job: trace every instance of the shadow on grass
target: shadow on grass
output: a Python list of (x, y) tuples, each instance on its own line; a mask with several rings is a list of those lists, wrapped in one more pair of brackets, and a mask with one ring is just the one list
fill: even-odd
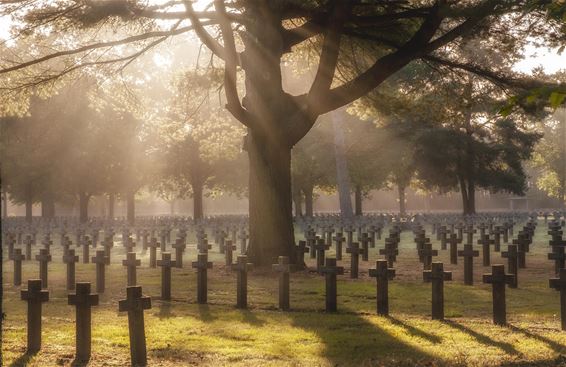
[(202, 321), (209, 322), (213, 321), (218, 318), (214, 316), (210, 311), (209, 305), (207, 304), (197, 304), (198, 312), (199, 312), (199, 316)]
[(243, 317), (242, 321), (254, 326), (263, 326), (266, 322), (258, 318), (257, 317), (254, 313), (249, 310), (245, 309), (240, 309), (242, 310), (238, 310)]
[(552, 349), (556, 352), (563, 354), (562, 353), (566, 352), (566, 346), (543, 336), (533, 333), (525, 329), (520, 328), (515, 326), (509, 325), (509, 327), (512, 331), (523, 334), (527, 337), (534, 339), (548, 345)]
[(159, 302), (159, 312), (156, 316), (161, 319), (165, 318), (169, 318), (173, 316), (174, 316), (171, 311), (172, 307), (171, 303), (167, 301), (163, 301), (161, 299)]
[[(428, 353), (418, 347), (417, 342), (413, 345), (404, 341), (358, 314), (347, 309), (343, 309), (343, 312), (332, 313), (320, 312), (291, 312), (287, 314), (293, 325), (302, 329), (316, 334), (322, 345), (320, 349), (320, 356), (327, 359), (329, 365), (338, 366), (378, 365), (395, 366), (422, 365), (442, 365), (446, 364), (441, 358)], [(395, 319), (390, 319), (393, 324), (405, 329), (410, 334), (416, 335), (434, 343), (441, 341), (436, 337), (415, 329)]]
[(412, 336), (420, 338), (425, 339), (434, 344), (438, 344), (442, 342), (441, 338), (435, 335), (427, 333), (404, 322), (391, 316), (385, 317), (394, 325), (403, 328), (406, 332)]
[(516, 356), (520, 356), (522, 354), (511, 344), (494, 340), (489, 336), (479, 333), (463, 325), (451, 320), (444, 320), (443, 323), (451, 327), (469, 335), (475, 339), (478, 342), (487, 346), (492, 346), (500, 349), (506, 353), (512, 355)]
[(15, 360), (10, 364), (10, 367), (20, 367), (27, 366), (27, 365), (32, 358), (36, 355), (36, 353), (26, 352)]

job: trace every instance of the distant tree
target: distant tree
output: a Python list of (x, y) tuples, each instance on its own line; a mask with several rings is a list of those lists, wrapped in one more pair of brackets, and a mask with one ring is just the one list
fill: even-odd
[(532, 161), (532, 165), (538, 172), (538, 176), (536, 179), (536, 184), (539, 189), (545, 192), (550, 196), (559, 199), (564, 207), (566, 204), (566, 108), (561, 108), (556, 111), (554, 115), (545, 122), (543, 130), (543, 137), (538, 143), (535, 148)]

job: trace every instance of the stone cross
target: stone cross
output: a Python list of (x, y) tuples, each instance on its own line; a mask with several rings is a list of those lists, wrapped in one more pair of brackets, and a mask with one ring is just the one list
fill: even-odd
[(514, 276), (511, 283), (509, 283), (509, 288), (518, 288), (518, 256), (519, 258), (518, 249), (518, 245), (508, 245), (507, 251), (501, 253), (501, 258), (508, 258), (508, 267), (509, 273)]
[(369, 245), (371, 241), (367, 233), (364, 232), (359, 240), (359, 241), (361, 245), (361, 249), (364, 251), (361, 253), (362, 257), (362, 261), (369, 261)]
[(329, 249), (329, 247), (326, 243), (324, 239), (317, 239), (315, 244), (313, 244), (314, 248), (316, 252), (317, 267), (317, 271), (320, 272), (320, 270), (324, 265), (325, 255), (325, 251)]
[(26, 260), (31, 261), (32, 259), (32, 246), (33, 242), (31, 236), (27, 235), (25, 240), (24, 242), (26, 249)]
[(477, 231), (474, 229), (473, 225), (469, 225), (464, 231), (465, 234), (466, 232), (467, 238), (467, 244), (473, 244), (473, 239), (474, 235)]
[(502, 226), (495, 226), (493, 233), (494, 235), (494, 251), (496, 252), (500, 252), (501, 240), (501, 235), (503, 234), (504, 230)]
[(451, 233), (449, 238), (447, 240), (449, 245), (450, 251), (450, 263), (456, 265), (458, 262), (458, 255), (457, 257), (458, 249), (458, 245), (461, 241), (458, 237), (458, 235), (454, 233)]
[(565, 251), (565, 247), (561, 245), (554, 245), (556, 246), (552, 246), (552, 252), (548, 254), (548, 259), (554, 261), (555, 274), (559, 274), (561, 269), (565, 268), (566, 255)]
[(104, 243), (103, 245), (105, 253), (105, 257), (106, 255), (108, 257), (108, 261), (110, 264), (111, 258), (111, 251), (114, 245), (113, 240), (114, 239), (108, 238)]
[(306, 239), (307, 246), (310, 250), (310, 258), (312, 259), (316, 258), (316, 254), (315, 245), (317, 237), (314, 231), (310, 230), (306, 233), (305, 237), (305, 241)]
[(526, 268), (526, 253), (529, 240), (526, 236), (519, 234), (517, 239), (512, 241), (512, 243), (517, 245), (518, 249), (518, 258), (517, 265), (518, 263), (518, 268)]
[(245, 230), (243, 230), (239, 233), (238, 238), (240, 241), (240, 246), (241, 246), (240, 250), (240, 254), (245, 254), (247, 249), (247, 241), (249, 238), (249, 236)]
[(122, 265), (126, 267), (127, 267), (127, 282), (128, 286), (133, 286), (137, 285), (136, 267), (141, 265), (141, 261), (140, 259), (136, 259), (136, 253), (134, 252), (128, 252), (127, 255), (127, 259), (122, 261)]
[(488, 235), (484, 235), (479, 238), (477, 242), (477, 243), (482, 245), (483, 266), (490, 266), (491, 263), (490, 258), (490, 244), (494, 244), (494, 240), (490, 239)]
[(205, 238), (204, 238), (197, 243), (197, 248), (199, 252), (199, 253), (203, 253), (207, 254), (208, 252), (212, 247), (213, 246), (209, 244), (207, 239)]
[(272, 267), (273, 271), (279, 273), (279, 308), (286, 311), (290, 309), (290, 270), (289, 257), (283, 256), (279, 256), (277, 264), (273, 264)]
[(232, 240), (225, 240), (224, 248), (225, 252), (225, 264), (228, 268), (232, 265), (233, 261), (233, 252), (237, 249)]
[(297, 264), (302, 265), (300, 264), (304, 264), (304, 254), (308, 252), (309, 252), (309, 248), (306, 245), (306, 241), (302, 240), (299, 240), (296, 248)]
[(238, 255), (236, 264), (232, 264), (232, 270), (237, 272), (237, 308), (243, 309), (247, 308), (247, 274), (252, 268), (253, 264), (247, 262), (247, 255)]
[(13, 280), (14, 286), (20, 286), (22, 281), (22, 262), (25, 258), (26, 257), (22, 254), (21, 249), (14, 249), (14, 251), (12, 259), (14, 263), (14, 273)]
[(440, 241), (441, 250), (446, 250), (447, 248), (447, 238), (448, 230), (446, 226), (441, 226), (438, 230), (438, 238)]
[(344, 268), (336, 265), (336, 259), (332, 258), (326, 258), (325, 266), (320, 269), (320, 273), (325, 275), (326, 299), (326, 312), (337, 312), (337, 275), (342, 275), (344, 272)]
[(335, 243), (336, 251), (336, 258), (338, 261), (342, 260), (342, 250), (345, 239), (342, 232), (336, 232), (335, 237), (334, 235), (333, 239)]
[(48, 264), (52, 259), (52, 257), (47, 249), (40, 249), (39, 253), (40, 254), (36, 255), (36, 259), (39, 263), (40, 269), (39, 271), (43, 289), (46, 289), (48, 286)]
[(88, 282), (80, 282), (76, 284), (76, 293), (68, 295), (68, 305), (74, 305), (76, 310), (76, 360), (82, 362), (86, 362), (90, 359), (91, 351), (91, 307), (98, 305), (99, 299), (99, 295), (91, 293), (91, 284)]
[(394, 241), (390, 239), (386, 239), (385, 242), (385, 247), (386, 248), (378, 250), (380, 255), (384, 255), (386, 260), (388, 261), (388, 265), (389, 267), (393, 267), (395, 261), (399, 253), (397, 246), (397, 245)]
[(463, 257), (464, 259), (464, 285), (473, 285), (474, 280), (473, 277), (473, 258), (479, 256), (479, 251), (473, 249), (473, 246), (466, 244), (463, 250), (458, 251), (458, 256)]
[(157, 261), (157, 266), (162, 267), (161, 288), (161, 300), (171, 300), (171, 267), (174, 267), (176, 265), (176, 261), (172, 261), (170, 253), (165, 252), (161, 254), (162, 259)]
[(39, 351), (41, 347), (41, 327), (42, 307), (42, 303), (49, 301), (49, 292), (46, 290), (42, 290), (42, 280), (35, 279), (31, 280), (28, 280), (28, 290), (21, 290), (21, 299), (27, 302), (27, 354), (33, 354)]
[(388, 267), (388, 263), (387, 260), (376, 260), (376, 268), (369, 269), (369, 277), (375, 277), (377, 282), (377, 314), (385, 316), (389, 316), (388, 288), (389, 280), (393, 279), (395, 275), (395, 270)]
[(106, 255), (105, 250), (96, 250), (96, 256), (92, 257), (91, 262), (96, 264), (96, 289), (97, 293), (103, 293), (105, 289), (105, 266), (109, 264), (109, 259)]
[(505, 274), (504, 265), (498, 265), (492, 265), (492, 274), (483, 274), (483, 282), (485, 283), (492, 284), (493, 312), (493, 322), (497, 325), (507, 325), (506, 316), (506, 307), (505, 286), (512, 283), (514, 276), (510, 274)]
[(67, 275), (66, 280), (67, 290), (73, 290), (75, 286), (75, 263), (79, 261), (79, 257), (75, 255), (75, 249), (69, 249), (67, 253), (63, 257), (63, 263), (67, 264)]
[(423, 281), (432, 283), (432, 320), (444, 320), (444, 281), (452, 280), (452, 273), (443, 270), (443, 263), (439, 262), (433, 262), (430, 270), (425, 270), (423, 273)]
[(83, 257), (83, 263), (85, 264), (89, 263), (90, 253), (90, 242), (85, 240), (82, 245), (83, 247), (82, 255)]
[(148, 245), (149, 251), (149, 267), (152, 268), (156, 268), (157, 254), (156, 256), (157, 248), (160, 247), (160, 243), (155, 240), (157, 239), (153, 238), (152, 239)]
[(346, 250), (347, 253), (351, 254), (350, 258), (351, 258), (350, 274), (350, 278), (352, 279), (356, 279), (358, 278), (359, 268), (359, 255), (364, 253), (367, 249), (360, 248), (358, 243), (357, 242), (353, 242)]
[(183, 253), (186, 247), (185, 241), (181, 238), (178, 238), (172, 246), (175, 250), (175, 259), (174, 263), (177, 268), (183, 268)]
[(425, 242), (420, 250), (418, 251), (419, 255), (422, 259), (424, 270), (429, 270), (431, 269), (432, 261), (433, 257), (438, 256), (438, 250), (434, 250), (431, 243), (429, 242)]
[(553, 278), (549, 280), (549, 286), (554, 289), (560, 292), (560, 299), (561, 321), (561, 326), (562, 330), (566, 331), (566, 269), (562, 268), (561, 267), (558, 278)]
[(212, 262), (208, 262), (208, 253), (199, 253), (196, 261), (192, 263), (192, 268), (197, 268), (197, 302), (200, 304), (207, 304), (207, 270), (212, 268), (213, 265)]
[(121, 312), (128, 311), (128, 319), (130, 346), (131, 362), (132, 366), (147, 366), (147, 356), (145, 336), (144, 318), (143, 311), (151, 308), (151, 297), (142, 297), (142, 290), (141, 286), (131, 286), (127, 288), (127, 299), (119, 301), (119, 311)]

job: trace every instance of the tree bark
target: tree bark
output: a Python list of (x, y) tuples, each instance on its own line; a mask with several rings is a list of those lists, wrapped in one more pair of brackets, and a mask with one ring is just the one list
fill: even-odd
[(302, 189), (305, 197), (305, 216), (308, 217), (313, 217), (314, 213), (314, 190), (313, 186), (308, 186)]
[(115, 195), (112, 193), (108, 195), (108, 219), (114, 219), (115, 215)]
[(84, 192), (80, 192), (79, 195), (79, 219), (80, 223), (86, 223), (88, 220), (88, 204), (89, 206), (90, 195)]
[(401, 216), (405, 216), (406, 214), (405, 192), (406, 188), (405, 186), (399, 185), (398, 188), (399, 209), (399, 213)]
[(248, 254), (251, 261), (260, 266), (269, 266), (275, 262), (278, 256), (289, 256), (290, 260), (294, 259), (294, 235), (292, 215), (291, 180), (291, 147), (282, 146), (278, 141), (267, 142), (266, 139), (252, 133), (247, 138), (247, 148), (250, 164), (249, 191), (250, 239)]
[(468, 191), (467, 189), (468, 197), (468, 214), (471, 215), (477, 214), (476, 213), (475, 190), (475, 184), (473, 181), (469, 181), (468, 184)]
[(203, 186), (204, 185), (196, 183), (192, 185), (193, 191), (193, 219), (197, 221), (201, 221), (204, 217), (203, 202)]
[(32, 213), (33, 207), (33, 200), (30, 193), (26, 197), (25, 206), (26, 218), (26, 222), (31, 224), (32, 223), (33, 215), (33, 211)]
[(341, 117), (338, 112), (335, 111), (330, 114), (333, 123), (335, 155), (336, 163), (337, 187), (339, 196), (340, 210), (342, 216), (348, 218), (353, 216), (353, 213), (351, 199), (351, 185), (346, 154), (344, 131)]
[(8, 216), (8, 197), (7, 192), (3, 190), (2, 193), (2, 218), (7, 218)]
[(42, 218), (45, 219), (53, 219), (55, 216), (55, 202), (51, 194), (46, 194), (43, 198), (41, 204)]
[(362, 216), (363, 214), (362, 203), (363, 205), (363, 199), (362, 190), (360, 185), (356, 185), (355, 190), (355, 215), (358, 216)]
[(135, 192), (129, 192), (126, 197), (127, 211), (127, 220), (129, 225), (133, 226), (135, 223)]

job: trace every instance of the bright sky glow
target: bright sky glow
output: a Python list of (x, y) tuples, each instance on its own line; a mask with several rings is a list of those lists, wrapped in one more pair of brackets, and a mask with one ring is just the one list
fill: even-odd
[(551, 74), (561, 70), (566, 70), (566, 51), (559, 55), (558, 53), (558, 49), (551, 49), (537, 48), (533, 46), (528, 46), (525, 51), (525, 59), (515, 65), (515, 70), (523, 73), (530, 74), (534, 68), (542, 66), (546, 73)]

